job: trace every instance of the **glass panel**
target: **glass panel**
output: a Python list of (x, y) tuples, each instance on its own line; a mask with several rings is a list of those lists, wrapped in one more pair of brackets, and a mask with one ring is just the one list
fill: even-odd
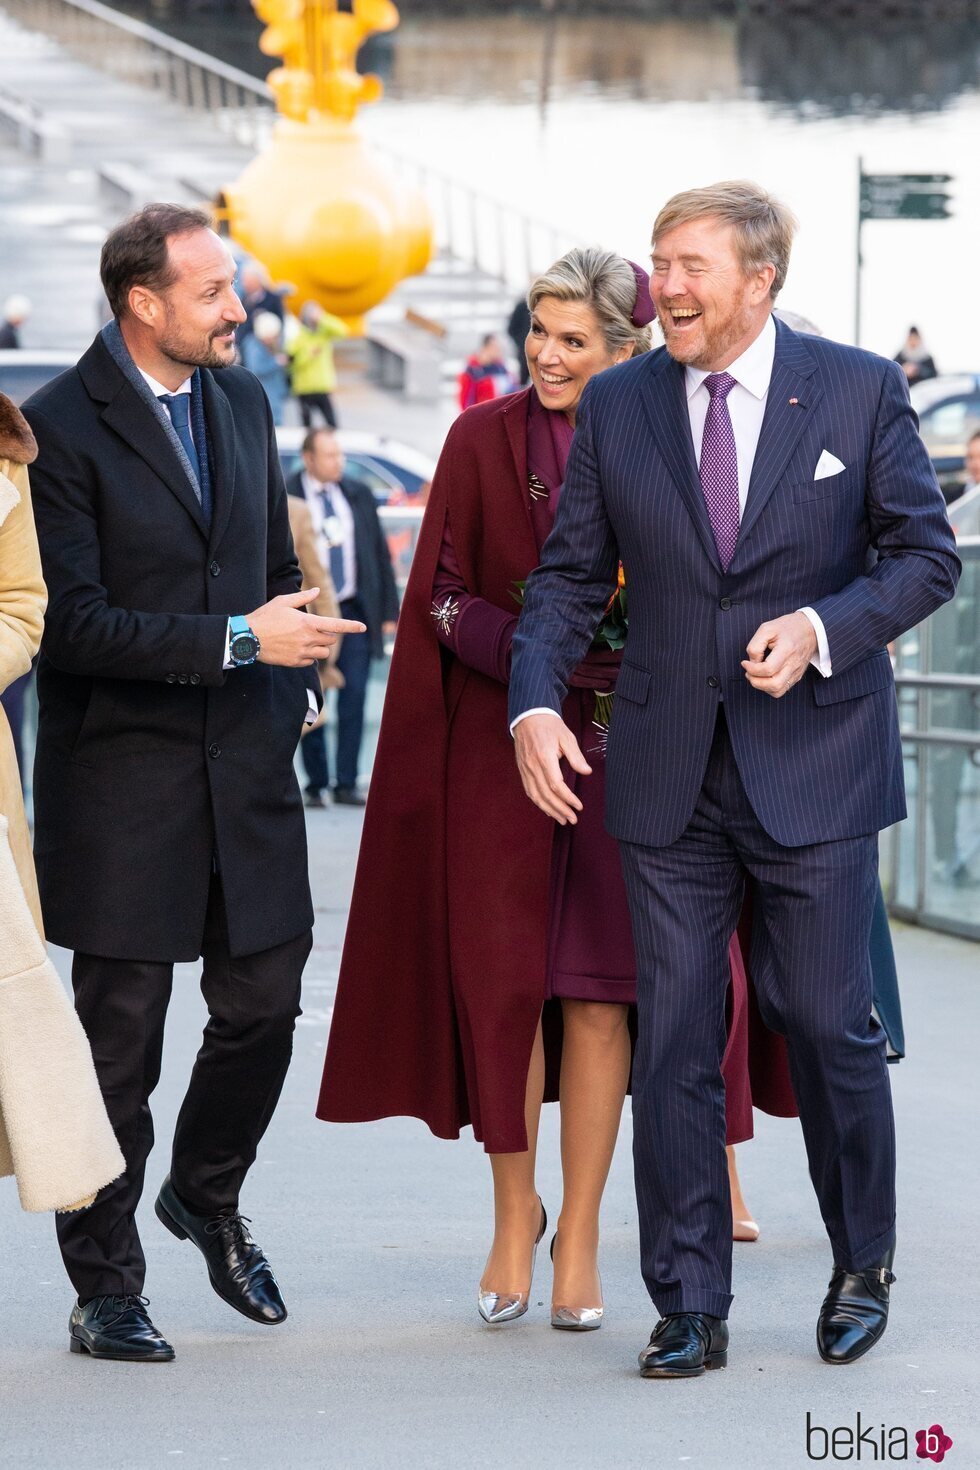
[[(903, 745), (909, 818), (881, 838), (882, 874), (888, 903), (917, 914), (922, 921), (941, 920), (970, 932), (980, 926), (980, 752), (965, 742), (939, 739), (919, 742), (909, 738)], [(980, 542), (959, 542), (963, 571), (955, 599), (938, 610), (926, 623), (902, 636), (895, 648), (896, 674), (948, 674), (962, 680), (980, 678)], [(941, 736), (947, 731), (980, 738), (980, 688), (899, 688), (899, 711), (903, 735), (918, 732)]]
[(980, 756), (960, 746), (935, 744), (925, 750), (925, 765), (929, 820), (925, 885), (925, 908), (929, 914), (975, 924), (980, 923)]

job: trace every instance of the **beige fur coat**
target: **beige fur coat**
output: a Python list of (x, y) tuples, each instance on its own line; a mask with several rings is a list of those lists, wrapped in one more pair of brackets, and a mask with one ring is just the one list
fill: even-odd
[[(87, 1040), (43, 944), (36, 880), (16, 758), (6, 717), (0, 708), (0, 1176), (15, 1175), (23, 1208), (35, 1211), (80, 1208), (126, 1167), (104, 1109)], [(39, 644), (46, 598), (31, 508), (26, 467), (36, 456), (36, 446), (26, 421), (10, 401), (0, 393), (0, 690), (29, 669)]]

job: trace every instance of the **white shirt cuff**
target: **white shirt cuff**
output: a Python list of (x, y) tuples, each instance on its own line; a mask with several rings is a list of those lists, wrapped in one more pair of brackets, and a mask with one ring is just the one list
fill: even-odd
[(314, 692), (308, 688), (308, 711), (304, 721), (305, 725), (314, 725), (319, 716), (319, 710)]
[(231, 620), (229, 619), (227, 625), (223, 669), (227, 670), (235, 667), (230, 655), (231, 629)]
[(511, 722), (509, 729), (512, 734), (517, 725), (522, 721), (532, 715), (541, 714), (550, 714), (560, 719), (561, 715), (549, 707), (536, 707), (523, 712)]
[(818, 670), (824, 678), (829, 678), (833, 673), (829, 645), (824, 625), (818, 614), (811, 607), (804, 607), (798, 610), (806, 617), (813, 627), (817, 640), (818, 647), (817, 652), (810, 660), (811, 665)]

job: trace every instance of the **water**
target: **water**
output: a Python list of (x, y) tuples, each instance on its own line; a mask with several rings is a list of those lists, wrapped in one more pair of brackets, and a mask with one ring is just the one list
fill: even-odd
[[(726, 177), (752, 177), (788, 201), (802, 223), (782, 304), (806, 315), (839, 340), (853, 341), (858, 159), (870, 173), (951, 173), (952, 219), (926, 222), (871, 222), (864, 228), (863, 344), (892, 356), (912, 321), (920, 328), (942, 371), (980, 368), (980, 325), (972, 276), (980, 240), (980, 30), (966, 21), (820, 20), (810, 16), (650, 19), (501, 14), (490, 4), (484, 14), (444, 18), (413, 14), (411, 0), (402, 0), (400, 29), (371, 43), (361, 57), (386, 80), (386, 98), (361, 114), (365, 134), (403, 153), (409, 152), (530, 214), (551, 219), (572, 237), (595, 240), (642, 260), (648, 255), (650, 225), (660, 203), (676, 190)], [(260, 76), (272, 65), (257, 52), (254, 16), (201, 10), (183, 0), (127, 0), (121, 7)]]

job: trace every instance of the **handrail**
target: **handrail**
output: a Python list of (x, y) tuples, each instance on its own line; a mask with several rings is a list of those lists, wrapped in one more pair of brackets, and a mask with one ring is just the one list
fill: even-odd
[[(0, 0), (0, 7), (30, 30), (42, 31), (95, 67), (160, 93), (183, 106), (211, 117), (217, 127), (246, 146), (259, 147), (265, 144), (276, 116), (271, 89), (262, 81), (139, 20), (121, 14), (99, 0)], [(438, 246), (465, 265), (516, 292), (525, 290), (531, 276), (580, 240), (561, 227), (526, 214), (445, 173), (369, 140), (371, 148), (401, 171), (413, 171), (432, 208)]]

